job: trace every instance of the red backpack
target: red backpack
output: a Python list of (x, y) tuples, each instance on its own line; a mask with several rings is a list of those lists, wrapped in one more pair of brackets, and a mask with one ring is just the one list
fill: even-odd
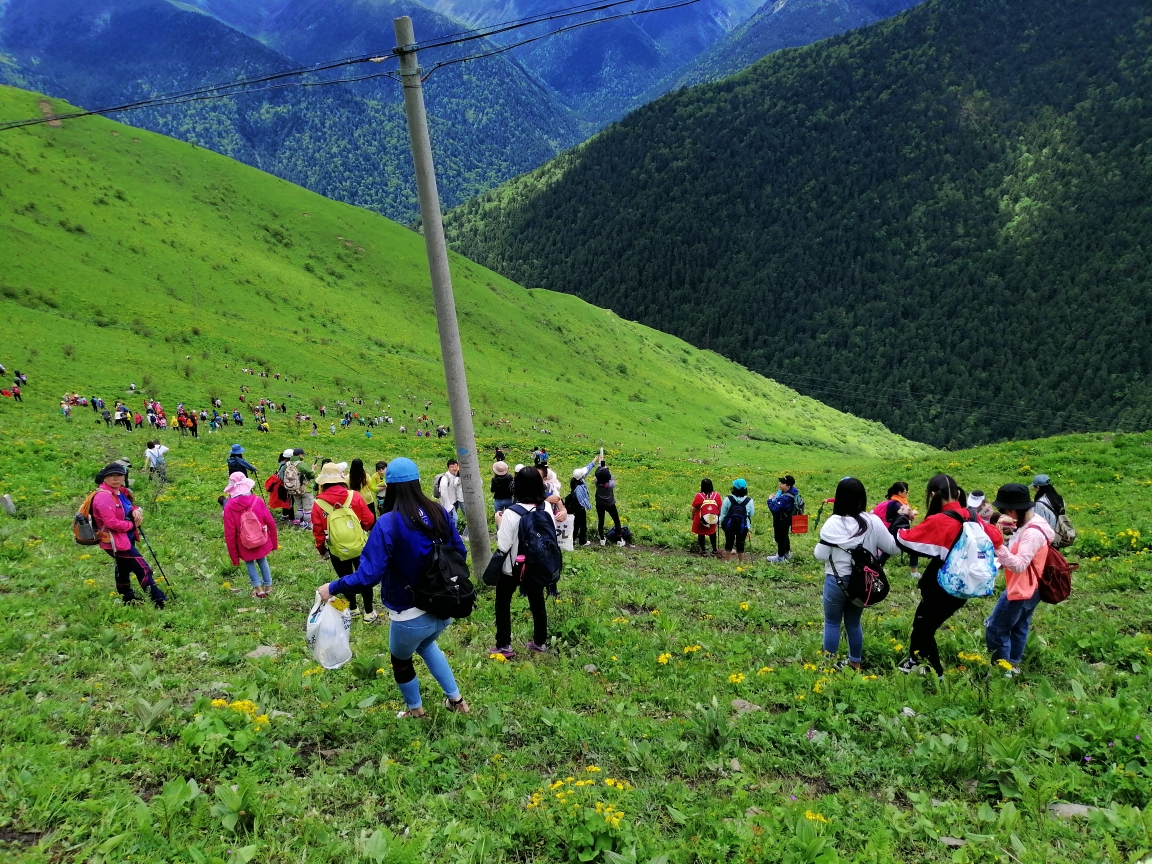
[(719, 503), (715, 497), (706, 497), (699, 507), (700, 523), (702, 527), (708, 529), (715, 528), (719, 521), (720, 507)]
[(267, 542), (267, 528), (250, 507), (241, 514), (240, 521), (239, 541), (241, 546), (247, 549), (259, 549)]
[(1051, 604), (1057, 604), (1063, 602), (1071, 595), (1071, 573), (1081, 565), (1069, 563), (1061, 552), (1053, 546), (1049, 545), (1045, 566), (1041, 574), (1038, 588), (1042, 601)]

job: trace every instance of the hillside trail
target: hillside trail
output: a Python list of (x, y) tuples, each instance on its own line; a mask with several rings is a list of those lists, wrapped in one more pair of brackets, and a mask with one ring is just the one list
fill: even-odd
[(50, 101), (42, 100), (37, 104), (44, 117), (50, 118), (47, 123), (51, 127), (60, 127), (62, 123), (56, 116)]

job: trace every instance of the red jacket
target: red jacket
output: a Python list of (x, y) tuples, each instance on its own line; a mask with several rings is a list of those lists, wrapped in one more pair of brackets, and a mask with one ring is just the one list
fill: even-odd
[[(311, 520), (317, 549), (323, 549), (326, 545), (327, 516), (318, 503), (314, 503), (311, 512)], [(359, 519), (362, 527), (366, 531), (370, 530), (375, 521), (375, 517), (359, 493), (353, 492), (351, 505), (352, 509)], [(346, 486), (334, 485), (323, 491), (318, 495), (316, 501), (323, 501), (334, 506), (343, 506), (347, 500), (349, 491)]]
[[(962, 530), (962, 524), (954, 518), (942, 512), (925, 518), (918, 526), (898, 531), (897, 539), (900, 545), (913, 552), (936, 558), (942, 561), (946, 559)], [(981, 520), (980, 525), (996, 547), (1002, 546), (1004, 541), (999, 529)], [(957, 502), (949, 502), (943, 506), (943, 511), (953, 511), (969, 519), (969, 511)]]
[[(223, 513), (224, 537), (232, 564), (237, 567), (241, 561), (257, 561), (278, 548), (278, 541), (276, 524), (268, 508), (259, 496), (248, 494), (231, 498), (226, 502)], [(267, 540), (263, 546), (253, 549), (245, 548), (240, 542), (241, 514), (250, 509), (267, 529)]]
[(291, 503), (281, 498), (279, 494), (282, 490), (282, 483), (276, 474), (271, 474), (267, 479), (265, 483), (265, 488), (268, 494), (268, 506), (273, 509), (286, 509), (291, 507)]

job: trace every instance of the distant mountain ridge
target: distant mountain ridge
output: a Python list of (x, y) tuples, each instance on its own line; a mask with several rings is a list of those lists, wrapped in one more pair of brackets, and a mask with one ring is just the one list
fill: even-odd
[(898, 17), (815, 45), (774, 53), (733, 78), (667, 95), (531, 174), (525, 175), (449, 213), (448, 228), (455, 249), (525, 285), (565, 291), (715, 351), (846, 411), (878, 421), (908, 437), (945, 447), (1079, 430), (1152, 427), (1152, 232), (1152, 110), (1152, 1), (1083, 4), (1067, 0), (929, 0)]

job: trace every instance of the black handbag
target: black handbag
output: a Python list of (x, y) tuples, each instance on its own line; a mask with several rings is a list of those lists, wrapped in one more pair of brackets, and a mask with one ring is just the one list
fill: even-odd
[(829, 563), (832, 568), (834, 579), (855, 606), (862, 608), (868, 608), (882, 602), (890, 592), (890, 585), (881, 562), (876, 556), (862, 546), (848, 550), (834, 544), (821, 540), (824, 545), (847, 552), (851, 556), (852, 568), (846, 582), (837, 571), (830, 554)]
[(492, 556), (483, 574), (482, 579), (483, 583), (488, 586), (496, 586), (503, 575), (503, 568), (507, 553), (503, 552), (497, 551)]

